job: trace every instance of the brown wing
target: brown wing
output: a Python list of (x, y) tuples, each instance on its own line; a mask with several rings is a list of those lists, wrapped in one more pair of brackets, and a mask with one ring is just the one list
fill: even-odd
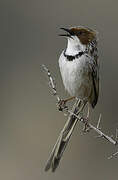
[(97, 56), (95, 57), (94, 58), (93, 63), (90, 68), (91, 69), (91, 73), (92, 85), (93, 85), (90, 98), (89, 97), (89, 101), (93, 108), (94, 108), (97, 103), (99, 94), (99, 69), (98, 56)]

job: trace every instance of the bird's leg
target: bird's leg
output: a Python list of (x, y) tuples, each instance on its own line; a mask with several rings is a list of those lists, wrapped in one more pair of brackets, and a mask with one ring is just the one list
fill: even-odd
[(88, 106), (87, 117), (86, 116), (87, 120), (89, 120), (90, 110), (89, 103)]
[(61, 99), (58, 103), (58, 107), (59, 111), (63, 111), (63, 109), (67, 108), (66, 104), (67, 102), (72, 100), (75, 99), (75, 96), (65, 99)]
[(83, 131), (84, 133), (85, 131), (85, 133), (89, 131), (88, 120), (89, 122), (90, 109), (89, 104), (88, 102), (88, 106), (87, 115), (85, 119), (84, 117), (85, 125)]

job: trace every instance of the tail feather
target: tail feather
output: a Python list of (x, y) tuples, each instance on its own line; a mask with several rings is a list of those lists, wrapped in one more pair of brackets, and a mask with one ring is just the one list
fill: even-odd
[[(75, 126), (78, 120), (75, 116), (71, 115), (70, 115), (67, 122), (66, 123), (60, 134), (54, 147), (52, 151), (45, 167), (45, 171), (49, 171), (47, 170), (52, 169), (52, 172), (54, 172), (58, 166), (65, 149), (71, 136)], [(72, 111), (74, 114), (78, 114), (79, 109), (81, 106), (81, 101), (78, 100), (75, 104)]]

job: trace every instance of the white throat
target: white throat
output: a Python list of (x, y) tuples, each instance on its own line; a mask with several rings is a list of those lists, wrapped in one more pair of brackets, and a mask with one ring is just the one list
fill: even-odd
[(73, 56), (77, 54), (81, 51), (85, 51), (86, 47), (86, 46), (82, 44), (78, 38), (79, 37), (73, 36), (73, 40), (72, 38), (68, 38), (68, 41), (66, 50), (66, 54), (68, 55), (72, 55)]

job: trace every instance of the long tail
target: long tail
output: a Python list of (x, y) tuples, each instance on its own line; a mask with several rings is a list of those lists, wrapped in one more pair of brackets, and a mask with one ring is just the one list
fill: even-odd
[[(48, 160), (45, 167), (45, 171), (48, 171), (51, 167), (52, 172), (54, 172), (58, 166), (61, 158), (67, 145), (69, 140), (71, 136), (75, 126), (78, 120), (74, 115), (70, 115), (67, 121), (58, 138), (56, 142)], [(84, 106), (80, 100), (76, 100), (78, 101), (74, 104), (72, 112), (75, 114), (78, 114), (79, 110), (84, 107), (86, 103), (84, 103)]]

